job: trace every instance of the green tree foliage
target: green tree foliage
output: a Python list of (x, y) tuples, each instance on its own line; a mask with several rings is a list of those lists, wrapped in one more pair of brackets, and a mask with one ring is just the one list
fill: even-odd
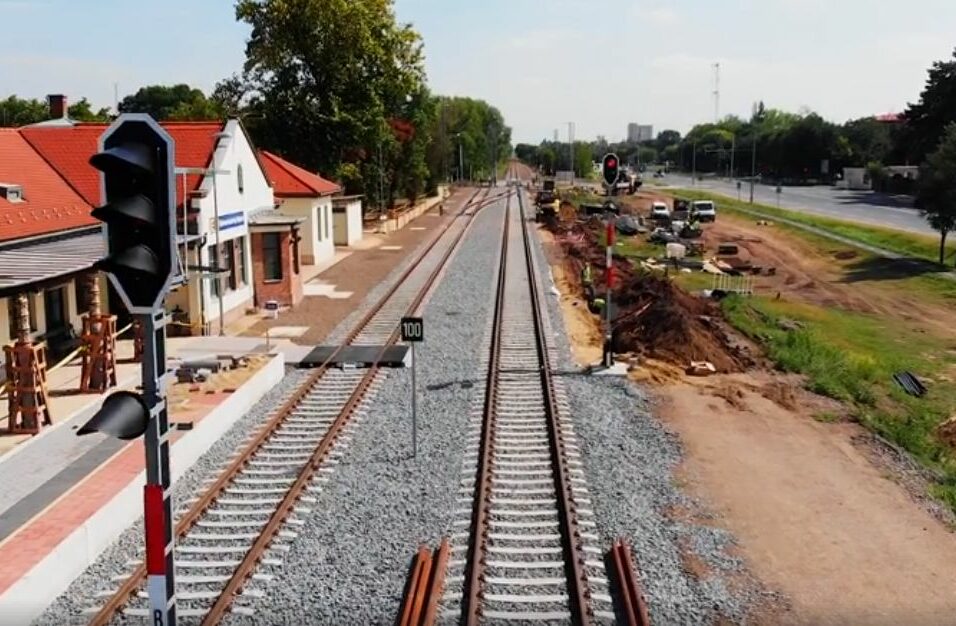
[(12, 95), (4, 100), (0, 100), (0, 127), (16, 127), (40, 122), (49, 118), (49, 107), (44, 101), (33, 99), (22, 99)]
[(228, 79), (219, 84), (212, 98), (227, 110), (239, 110), (259, 145), (278, 152), (309, 169), (340, 178), (350, 192), (366, 193), (373, 204), (392, 203), (397, 196), (414, 197), (425, 189), (428, 147), (436, 127), (435, 102), (426, 89), (420, 36), (409, 26), (396, 23), (390, 0), (238, 0), (236, 17), (253, 28), (247, 46), (244, 76)]
[(920, 170), (916, 205), (923, 213), (932, 227), (940, 233), (940, 243), (939, 260), (941, 264), (945, 262), (945, 246), (948, 233), (956, 228), (956, 121), (946, 126), (942, 138), (935, 151), (930, 154)]
[(505, 125), (503, 116), (498, 109), (481, 100), (457, 97), (438, 97), (435, 103), (433, 145), (430, 150), (429, 170), (435, 174), (445, 171), (445, 177), (458, 178), (460, 162), (462, 155), (464, 160), (464, 176), (479, 179), (489, 178), (496, 167), (511, 155), (511, 129)]
[(206, 98), (202, 91), (184, 84), (172, 85), (153, 85), (142, 87), (134, 94), (128, 95), (121, 100), (118, 106), (120, 113), (146, 113), (158, 120), (210, 120), (221, 119), (225, 112), (214, 102)]
[[(45, 100), (35, 99), (23, 99), (12, 95), (0, 101), (0, 127), (15, 127), (37, 123), (50, 119), (49, 106)], [(104, 107), (94, 111), (90, 102), (85, 97), (68, 107), (68, 117), (77, 121), (92, 122), (97, 121), (102, 122), (110, 120), (112, 116), (109, 109)]]
[(86, 122), (108, 122), (112, 117), (109, 107), (104, 107), (96, 111), (93, 111), (91, 103), (84, 97), (77, 102), (68, 106), (68, 117), (74, 120)]
[(904, 115), (907, 153), (912, 162), (921, 162), (927, 154), (934, 150), (947, 125), (956, 121), (956, 49), (951, 60), (934, 62), (928, 73), (926, 84), (916, 104), (910, 104)]

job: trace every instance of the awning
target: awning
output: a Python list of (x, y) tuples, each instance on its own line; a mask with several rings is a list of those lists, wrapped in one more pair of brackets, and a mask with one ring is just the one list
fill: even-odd
[(292, 226), (296, 226), (307, 221), (304, 217), (286, 215), (274, 211), (259, 213), (250, 217), (249, 222), (250, 228), (263, 227)]
[(88, 270), (106, 254), (105, 239), (99, 232), (85, 235), (42, 240), (37, 242), (6, 248), (0, 248), (0, 298), (31, 288), (41, 288), (69, 278), (74, 275)]

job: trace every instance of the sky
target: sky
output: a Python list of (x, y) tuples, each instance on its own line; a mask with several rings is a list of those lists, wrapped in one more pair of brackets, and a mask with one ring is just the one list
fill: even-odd
[[(835, 122), (878, 113), (900, 111), (918, 97), (932, 61), (950, 58), (956, 43), (956, 3), (951, 0), (914, 0), (890, 5), (884, 0), (395, 0), (398, 20), (412, 23), (424, 39), (429, 84), (434, 92), (487, 99), (501, 110), (517, 141), (536, 143), (558, 131), (564, 140), (573, 121), (578, 140), (603, 135), (612, 141), (623, 138), (628, 122), (653, 125), (655, 133), (670, 127), (684, 133), (694, 124), (730, 114), (748, 117), (756, 100), (789, 111), (814, 111)], [(241, 69), (248, 26), (235, 22), (232, 0), (0, 0), (0, 13), (6, 26), (0, 42), (0, 92), (35, 98), (62, 91), (73, 100), (85, 95), (98, 106), (112, 106), (115, 83), (121, 98), (144, 84), (185, 82), (209, 91), (218, 80)], [(715, 110), (715, 63), (719, 63), (719, 107)]]

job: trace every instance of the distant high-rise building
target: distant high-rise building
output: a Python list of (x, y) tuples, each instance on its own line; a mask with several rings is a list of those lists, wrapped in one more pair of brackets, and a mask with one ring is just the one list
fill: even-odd
[(559, 132), (557, 128), (556, 130), (555, 128), (553, 137), (555, 138), (552, 140), (556, 143), (560, 142), (559, 141)]
[(654, 139), (653, 138), (653, 125), (642, 125), (635, 123), (629, 123), (627, 130), (627, 141), (631, 143), (637, 143)]

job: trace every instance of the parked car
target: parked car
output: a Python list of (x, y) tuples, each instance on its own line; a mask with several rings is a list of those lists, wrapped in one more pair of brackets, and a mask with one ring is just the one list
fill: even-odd
[(694, 201), (691, 208), (692, 212), (700, 222), (714, 222), (716, 219), (716, 207), (714, 202), (710, 201)]
[(651, 211), (650, 215), (651, 219), (665, 219), (670, 217), (670, 209), (666, 203), (658, 201), (654, 201), (651, 206)]

